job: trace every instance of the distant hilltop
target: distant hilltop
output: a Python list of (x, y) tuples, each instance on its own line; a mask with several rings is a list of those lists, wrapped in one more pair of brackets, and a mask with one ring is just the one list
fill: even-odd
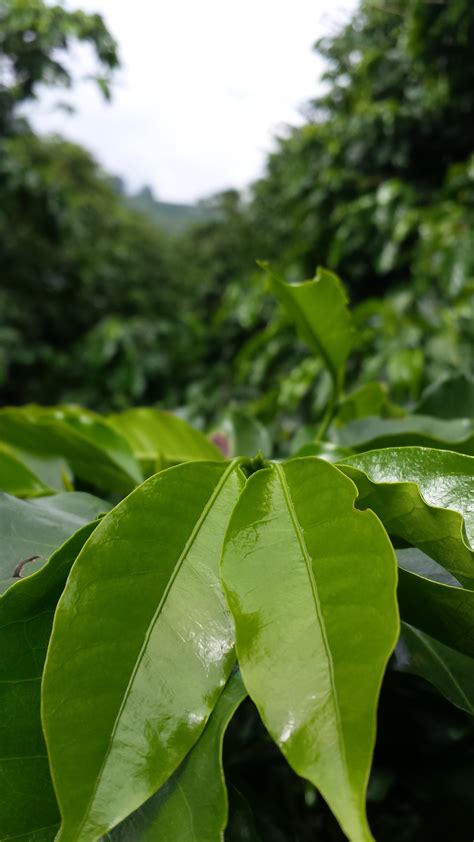
[(211, 209), (202, 203), (190, 204), (185, 204), (169, 202), (163, 202), (156, 198), (150, 186), (145, 186), (135, 194), (129, 194), (126, 190), (122, 179), (115, 177), (112, 181), (114, 187), (123, 197), (128, 206), (152, 219), (157, 225), (169, 234), (179, 234), (193, 225), (208, 221), (215, 216)]

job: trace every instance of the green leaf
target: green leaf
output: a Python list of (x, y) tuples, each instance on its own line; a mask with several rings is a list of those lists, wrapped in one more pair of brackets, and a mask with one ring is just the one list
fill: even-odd
[(54, 496), (25, 501), (0, 493), (0, 539), (1, 543), (0, 562), (0, 593), (32, 572), (32, 563), (43, 564), (59, 546), (76, 531), (85, 524), (96, 519), (98, 515), (110, 509), (110, 504), (89, 494), (81, 492), (65, 492)]
[(461, 586), (458, 580), (448, 571), (420, 550), (412, 547), (396, 549), (397, 561), (400, 567), (411, 572), (416, 573), (427, 578), (443, 584), (448, 584), (457, 587)]
[(442, 449), (474, 455), (474, 426), (470, 419), (443, 420), (421, 415), (413, 415), (395, 419), (383, 419), (376, 417), (369, 417), (353, 421), (338, 429), (336, 436), (339, 444), (350, 447), (360, 452), (383, 448), (406, 446), (418, 446)]
[(346, 396), (340, 403), (337, 414), (337, 420), (341, 423), (347, 423), (353, 420), (370, 416), (388, 415), (389, 416), (400, 416), (404, 414), (403, 410), (393, 404), (389, 400), (387, 387), (382, 383), (375, 381), (371, 381), (359, 387)]
[(239, 705), (247, 694), (239, 674), (230, 677), (201, 736), (179, 768), (164, 786), (137, 811), (106, 837), (111, 842), (178, 842), (221, 842), (227, 821), (227, 794), (222, 763), (222, 752), (224, 735), (229, 722)]
[(474, 555), (470, 542), (474, 542), (474, 512), (471, 507), (474, 470), (474, 458), (459, 453), (418, 447), (405, 447), (373, 451), (349, 457), (337, 465), (356, 483), (359, 493), (358, 506), (372, 509), (380, 518), (390, 534), (401, 538), (422, 550), (452, 573), (461, 582), (474, 584)]
[(19, 583), (0, 598), (0, 727), (0, 838), (44, 842), (53, 841), (59, 826), (60, 819), (50, 775), (47, 754), (41, 725), (40, 706), (41, 677), (56, 606), (72, 564), (85, 541), (97, 525), (93, 523), (83, 527), (52, 555), (48, 563), (38, 572)]
[(213, 439), (218, 445), (220, 436), (225, 437), (223, 442), (226, 454), (230, 457), (239, 456), (253, 457), (260, 452), (266, 457), (271, 457), (272, 445), (268, 431), (260, 422), (251, 416), (239, 410), (233, 410), (228, 413), (223, 422), (213, 435)]
[(254, 814), (250, 805), (241, 792), (231, 785), (229, 788), (229, 816), (228, 823), (225, 834), (225, 842), (263, 842), (257, 830)]
[(474, 659), (463, 654), (441, 643), (418, 629), (403, 622), (401, 626), (401, 634), (395, 652), (395, 667), (398, 671), (418, 675), (432, 684), (443, 695), (455, 705), (471, 714), (474, 714)]
[(234, 664), (232, 623), (219, 580), (219, 562), (225, 529), (245, 478), (236, 463), (189, 463), (158, 473), (143, 484), (106, 516), (79, 555), (57, 610), (43, 681), (43, 720), (55, 788), (64, 822), (57, 842), (96, 840), (144, 803), (170, 777), (200, 735)]
[(474, 590), (443, 584), (404, 569), (399, 566), (398, 598), (401, 618), (405, 621), (450, 647), (474, 659)]
[(144, 478), (127, 442), (115, 429), (99, 416), (87, 410), (69, 406), (46, 408), (32, 405), (19, 408), (8, 408), (0, 410), (0, 440), (34, 454), (50, 456), (61, 456), (67, 460), (76, 476), (94, 485), (114, 492), (127, 493)]
[(48, 495), (54, 493), (54, 489), (45, 484), (20, 458), (18, 454), (11, 448), (4, 444), (0, 444), (0, 490), (12, 495), (23, 498), (29, 498)]
[(271, 289), (282, 303), (295, 324), (302, 339), (316, 355), (322, 357), (337, 388), (341, 387), (344, 377), (344, 369), (347, 358), (355, 343), (355, 331), (345, 292), (338, 277), (325, 269), (319, 268), (314, 279), (297, 284), (288, 284), (264, 264), (260, 264), (267, 271)]
[(304, 444), (294, 455), (293, 457), (316, 456), (329, 462), (334, 463), (338, 462), (352, 455), (353, 451), (348, 448), (345, 448), (327, 441), (321, 441)]
[(163, 468), (183, 462), (201, 460), (223, 460), (222, 453), (205, 435), (178, 417), (169, 413), (150, 408), (133, 408), (122, 413), (108, 416), (108, 421), (128, 442), (135, 456), (144, 468), (146, 473), (150, 475)]
[(235, 620), (238, 660), (246, 688), (256, 704), (267, 729), (295, 771), (318, 787), (350, 840), (357, 842), (372, 839), (366, 820), (364, 800), (374, 743), (377, 699), (386, 664), (398, 636), (398, 620), (396, 600), (396, 564), (393, 549), (383, 528), (373, 512), (359, 512), (352, 507), (357, 489), (331, 464), (310, 457), (263, 469), (250, 477), (232, 516), (226, 538), (223, 557), (223, 577), (229, 603)]
[(451, 378), (447, 378), (430, 386), (424, 393), (416, 408), (416, 412), (425, 415), (429, 415), (444, 419), (463, 418), (474, 418), (474, 380), (463, 375)]
[(32, 472), (36, 474), (43, 483), (55, 491), (69, 491), (73, 490), (73, 476), (70, 468), (65, 460), (61, 457), (41, 456), (22, 450), (10, 448), (15, 452), (17, 456)]

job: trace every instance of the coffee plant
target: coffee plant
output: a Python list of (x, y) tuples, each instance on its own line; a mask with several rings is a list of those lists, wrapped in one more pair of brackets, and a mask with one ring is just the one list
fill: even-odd
[[(304, 429), (274, 452), (267, 431), (244, 413), (232, 413), (208, 436), (174, 415), (152, 408), (137, 408), (104, 417), (77, 406), (4, 408), (0, 410), (0, 653), (0, 839), (30, 842), (210, 842), (261, 839), (241, 794), (231, 789), (232, 815), (228, 825), (228, 798), (223, 767), (223, 743), (227, 727), (248, 695), (268, 734), (296, 775), (307, 782), (307, 798), (322, 798), (350, 842), (373, 840), (366, 813), (366, 799), (375, 743), (378, 700), (384, 675), (410, 673), (468, 715), (474, 712), (474, 562), (472, 385), (467, 378), (442, 384), (424, 399), (434, 416), (396, 407), (378, 382), (366, 383), (348, 395), (344, 390), (345, 370), (360, 341), (339, 280), (321, 269), (314, 280), (291, 286), (266, 268), (269, 285), (294, 322), (303, 341), (327, 369), (330, 386), (324, 417), (316, 430)], [(454, 406), (467, 406), (463, 417), (450, 417), (446, 394)]]

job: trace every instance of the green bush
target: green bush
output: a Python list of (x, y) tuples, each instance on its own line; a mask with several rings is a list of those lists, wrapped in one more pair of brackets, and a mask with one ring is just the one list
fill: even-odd
[[(315, 828), (326, 839), (372, 840), (443, 838), (454, 808), (459, 841), (471, 832), (472, 802), (460, 787), (455, 803), (449, 786), (441, 797), (438, 786), (447, 768), (461, 776), (460, 746), (472, 754), (474, 697), (474, 536), (470, 505), (474, 471), (474, 428), (471, 419), (402, 414), (377, 381), (348, 395), (343, 388), (348, 363), (358, 332), (338, 277), (322, 269), (314, 280), (291, 286), (271, 272), (270, 283), (302, 338), (327, 371), (329, 387), (325, 412), (316, 432), (295, 437), (292, 457), (272, 458), (272, 440), (256, 421), (234, 412), (210, 438), (169, 413), (143, 407), (102, 417), (77, 406), (3, 408), (0, 414), (0, 530), (2, 537), (0, 619), (2, 646), (0, 757), (0, 821), (3, 837), (45, 841), (140, 840), (240, 840), (313, 838)], [(442, 737), (415, 733), (422, 762), (405, 751), (402, 768), (391, 735), (401, 715), (412, 741), (417, 716), (442, 729)], [(443, 407), (448, 392), (462, 409), (473, 396), (473, 383), (460, 377), (425, 396), (425, 409)], [(431, 769), (421, 800), (409, 788), (429, 756), (442, 770)], [(261, 784), (267, 774), (282, 795), (280, 804)], [(260, 768), (260, 782), (245, 765), (245, 756)], [(435, 809), (440, 798), (449, 815), (441, 821)], [(436, 836), (427, 813), (437, 816)], [(401, 769), (410, 786), (399, 787)], [(374, 763), (377, 709), (379, 733)]]

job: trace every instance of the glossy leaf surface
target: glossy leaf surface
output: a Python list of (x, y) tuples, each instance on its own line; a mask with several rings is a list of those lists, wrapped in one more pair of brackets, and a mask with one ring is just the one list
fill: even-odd
[(63, 820), (60, 842), (96, 840), (140, 806), (172, 775), (201, 733), (232, 668), (234, 633), (219, 579), (219, 562), (224, 534), (244, 478), (236, 464), (195, 462), (169, 469), (149, 479), (105, 517), (80, 553), (58, 607), (43, 683), (43, 720), (55, 787)]
[(418, 446), (441, 449), (474, 455), (474, 429), (472, 421), (468, 418), (444, 420), (421, 415), (412, 415), (401, 418), (385, 419), (374, 417), (362, 418), (349, 423), (337, 430), (337, 439), (339, 443), (361, 452), (382, 448), (409, 446)]
[(234, 674), (229, 679), (201, 736), (179, 768), (166, 784), (136, 812), (106, 837), (111, 842), (182, 842), (222, 842), (227, 820), (227, 794), (222, 763), (223, 740), (226, 728), (236, 709), (247, 694), (239, 674)]
[(22, 449), (38, 454), (64, 457), (78, 477), (95, 485), (114, 492), (127, 493), (144, 478), (127, 442), (115, 429), (99, 416), (87, 410), (71, 407), (45, 408), (32, 405), (19, 408), (8, 408), (0, 410), (0, 440)]
[[(18, 578), (27, 576), (32, 570), (45, 563), (52, 553), (78, 529), (110, 509), (110, 503), (83, 492), (67, 492), (53, 496), (26, 501), (4, 494), (0, 494), (0, 592), (16, 582)], [(20, 567), (21, 562), (38, 557)]]
[(474, 590), (442, 584), (404, 569), (400, 567), (398, 591), (400, 614), (403, 620), (448, 646), (474, 659)]
[(322, 357), (335, 383), (340, 386), (343, 380), (345, 363), (354, 343), (355, 332), (344, 289), (338, 277), (329, 271), (319, 268), (314, 279), (297, 284), (289, 284), (265, 266), (267, 270), (272, 291), (280, 300), (297, 327), (300, 336), (315, 354)]
[(400, 636), (395, 652), (395, 666), (398, 671), (418, 675), (431, 683), (441, 693), (455, 705), (474, 715), (474, 659), (463, 654), (443, 644), (416, 628), (406, 623), (402, 623)]
[(267, 468), (251, 476), (239, 500), (229, 525), (223, 556), (223, 576), (229, 602), (235, 620), (238, 659), (247, 690), (258, 707), (264, 723), (294, 770), (317, 786), (352, 842), (371, 839), (365, 816), (364, 800), (375, 736), (375, 714), (379, 690), (385, 666), (399, 634), (396, 600), (396, 563), (393, 550), (383, 527), (372, 512), (360, 512), (352, 508), (357, 489), (336, 468), (321, 460), (306, 458)]
[(119, 433), (125, 437), (136, 457), (149, 475), (165, 467), (188, 461), (205, 460), (221, 460), (223, 457), (221, 452), (204, 434), (173, 414), (150, 408), (132, 408), (122, 413), (109, 416), (109, 421)]
[(375, 511), (391, 535), (397, 536), (418, 547), (450, 571), (461, 581), (474, 584), (474, 511), (472, 504), (474, 497), (474, 458), (461, 454), (427, 448), (407, 447), (372, 451), (344, 459), (338, 466), (356, 483), (359, 492), (358, 505)]
[(40, 704), (41, 675), (56, 606), (72, 564), (85, 541), (97, 525), (93, 523), (82, 528), (52, 555), (48, 563), (33, 576), (19, 582), (0, 599), (0, 750), (0, 839), (36, 840), (46, 842), (54, 839), (59, 826), (60, 818), (49, 771), (47, 754), (41, 725)]

